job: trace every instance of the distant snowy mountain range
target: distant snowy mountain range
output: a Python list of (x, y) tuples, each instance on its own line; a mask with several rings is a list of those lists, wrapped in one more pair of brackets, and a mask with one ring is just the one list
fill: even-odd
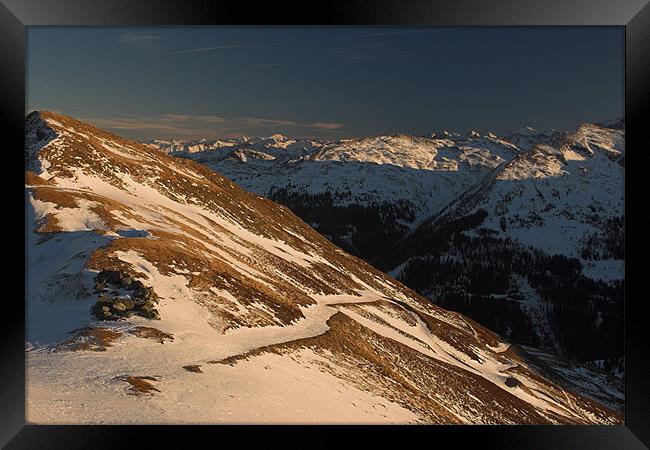
[[(612, 120), (596, 125), (586, 123), (574, 132), (538, 132), (528, 127), (502, 138), (490, 133), (482, 136), (473, 131), (464, 137), (447, 131), (432, 133), (433, 137), (398, 135), (326, 142), (314, 140), (294, 140), (278, 134), (265, 138), (240, 138), (231, 140), (199, 141), (159, 140), (148, 142), (148, 146), (207, 165), (251, 192), (274, 199), (282, 193), (291, 207), (288, 198), (297, 199), (304, 196), (304, 204), (313, 196), (328, 195), (334, 208), (355, 205), (366, 207), (401, 207), (392, 226), (402, 227), (404, 236), (425, 222), (446, 217), (466, 215), (478, 209), (486, 209), (490, 214), (484, 226), (504, 236), (509, 236), (546, 251), (576, 257), (587, 255), (590, 238), (606, 231), (610, 220), (623, 216), (624, 130), (623, 120)], [(587, 274), (597, 278), (622, 279), (622, 266), (616, 263), (617, 258), (585, 257)], [(347, 244), (354, 254), (355, 231), (353, 222), (340, 236), (320, 230), (337, 243)], [(593, 249), (600, 257), (608, 253), (602, 249)], [(610, 260), (609, 266), (592, 261)], [(310, 221), (318, 229), (318, 221)]]
[[(598, 370), (533, 349), (517, 346), (464, 315), (438, 307), (403, 284), (332, 244), (283, 206), (243, 190), (233, 182), (200, 164), (167, 154), (68, 117), (47, 112), (35, 112), (26, 117), (25, 182), (27, 277), (26, 419), (31, 423), (554, 423), (607, 424), (622, 423), (623, 383)], [(240, 143), (227, 150), (202, 150), (188, 155), (214, 156), (227, 167), (269, 168), (262, 161), (275, 161), (286, 167), (326, 165), (341, 174), (350, 162), (329, 159), (327, 143), (298, 157), (304, 147), (277, 135), (270, 150), (269, 141)], [(396, 137), (367, 142), (422, 150), (407, 163), (424, 167), (453, 166), (469, 173), (476, 158), (479, 172), (492, 173), (483, 167), (497, 164), (514, 147), (488, 138), (491, 150), (471, 148), (473, 138), (463, 142), (464, 151), (445, 143), (446, 161), (427, 139)], [(387, 148), (379, 149), (372, 159), (389, 158)], [(218, 153), (238, 152), (247, 159), (230, 156), (218, 159)], [(364, 158), (351, 147), (346, 148), (350, 158)]]
[[(202, 163), (252, 192), (282, 203), (334, 243), (396, 277), (436, 302), (434, 285), (419, 282), (423, 275), (414, 276), (415, 266), (423, 267), (422, 258), (450, 260), (451, 253), (441, 254), (442, 243), (459, 234), (481, 248), (496, 239), (512, 241), (519, 251), (558, 255), (577, 263), (580, 283), (607, 284), (615, 289), (595, 287), (587, 289), (592, 295), (604, 297), (618, 308), (589, 302), (588, 327), (595, 336), (616, 334), (622, 318), (622, 296), (624, 203), (624, 120), (617, 119), (595, 124), (584, 124), (574, 131), (537, 131), (528, 127), (500, 137), (492, 133), (471, 132), (463, 135), (449, 131), (433, 132), (429, 136), (393, 135), (334, 141), (296, 140), (281, 135), (214, 141), (152, 141), (147, 146)], [(476, 311), (480, 302), (449, 305), (501, 332), (519, 335), (523, 343), (544, 343), (555, 351), (566, 350), (561, 342), (567, 330), (549, 328), (550, 312), (536, 303), (533, 307), (515, 299), (534, 333), (514, 332), (508, 319), (488, 318)], [(517, 291), (531, 289), (529, 280), (536, 277), (532, 269), (507, 281)], [(603, 359), (575, 347), (569, 354), (585, 360)], [(464, 286), (465, 295), (478, 295), (477, 289)], [(615, 339), (621, 351), (608, 350), (609, 355), (622, 354), (622, 343)], [(521, 320), (516, 313), (510, 320)]]
[(406, 135), (384, 136), (328, 142), (313, 140), (297, 141), (277, 134), (268, 138), (238, 139), (227, 141), (153, 141), (146, 144), (173, 155), (185, 157), (204, 164), (228, 177), (248, 190), (268, 197), (273, 190), (286, 189), (298, 194), (318, 194), (329, 192), (335, 199), (334, 205), (360, 204), (365, 205), (406, 202), (410, 205), (413, 218), (404, 222), (410, 228), (443, 208), (451, 198), (470, 186), (480, 177), (517, 154), (518, 149), (510, 143), (495, 137), (480, 136), (463, 137), (449, 134), (443, 138), (429, 138)]

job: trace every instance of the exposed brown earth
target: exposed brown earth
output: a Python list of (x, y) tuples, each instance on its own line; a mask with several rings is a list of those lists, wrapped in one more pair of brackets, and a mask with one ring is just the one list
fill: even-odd
[(199, 368), (202, 366), (198, 365), (187, 365), (182, 367), (186, 370), (186, 371), (198, 373), (203, 373), (203, 371)]
[[(354, 294), (362, 287), (356, 279), (376, 289), (386, 289), (379, 279), (394, 289), (407, 292), (410, 297), (417, 295), (357, 258), (344, 253), (294, 215), (288, 209), (263, 198), (250, 195), (228, 180), (192, 161), (169, 157), (138, 143), (126, 140), (68, 117), (42, 111), (41, 116), (48, 124), (50, 119), (89, 137), (66, 136), (65, 152), (54, 146), (42, 148), (38, 157), (49, 160), (48, 172), (56, 177), (72, 177), (71, 167), (80, 166), (78, 158), (83, 158), (83, 172), (97, 176), (119, 187), (124, 183), (114, 175), (121, 172), (146, 185), (151, 185), (151, 175), (155, 174), (157, 178), (155, 187), (171, 198), (181, 195), (193, 199), (190, 203), (233, 218), (255, 234), (280, 240), (301, 252), (317, 255), (333, 264), (314, 263), (308, 268), (292, 264), (243, 240), (206, 217), (213, 229), (209, 233), (220, 232), (254, 252), (254, 258), (223, 249), (228, 255), (263, 273), (283, 272), (295, 281), (289, 282), (273, 277), (266, 278), (263, 285), (251, 277), (244, 276), (229, 264), (222, 263), (224, 256), (205, 247), (206, 237), (204, 227), (187, 227), (187, 218), (174, 211), (166, 211), (165, 222), (172, 227), (182, 228), (183, 234), (166, 232), (159, 229), (150, 230), (157, 239), (129, 238), (115, 240), (92, 255), (88, 265), (90, 269), (134, 270), (112, 255), (119, 250), (135, 250), (149, 260), (154, 262), (162, 274), (168, 273), (173, 260), (182, 261), (190, 271), (203, 271), (199, 277), (190, 277), (190, 286), (204, 289), (205, 306), (218, 315), (223, 330), (240, 326), (286, 325), (303, 317), (299, 308), (313, 303), (312, 299), (304, 294), (304, 288), (323, 294)], [(116, 231), (125, 224), (114, 217), (116, 211), (128, 217), (134, 216), (131, 208), (100, 195), (83, 191), (32, 185), (31, 190), (35, 198), (69, 208), (76, 208), (78, 199), (90, 200), (98, 204), (91, 209), (103, 220), (106, 229)], [(227, 290), (250, 311), (247, 315), (232, 316), (223, 306), (228, 300), (209, 291), (209, 286)], [(55, 232), (60, 230), (55, 217), (49, 216), (39, 232)], [(100, 140), (109, 140), (112, 146), (119, 147), (119, 154), (105, 148)], [(252, 303), (264, 303), (273, 310), (273, 316), (257, 307)], [(201, 181), (195, 187), (191, 180)]]
[(554, 358), (545, 359), (521, 348), (517, 345), (513, 345), (503, 354), (511, 359), (519, 361), (541, 376), (553, 382), (564, 389), (582, 394), (587, 393), (593, 398), (600, 400), (604, 404), (621, 413), (621, 418), (624, 410), (624, 403), (623, 399), (611, 396), (607, 391), (606, 386), (611, 385), (619, 386), (620, 391), (624, 390), (623, 380), (617, 378), (606, 371), (590, 368), (586, 376), (575, 369), (583, 367), (579, 362)]
[[(182, 276), (193, 300), (209, 313), (208, 323), (220, 333), (239, 327), (292, 326), (305, 317), (305, 308), (314, 307), (318, 294), (360, 297), (358, 303), (329, 304), (337, 311), (327, 322), (329, 330), (317, 336), (257, 348), (247, 353), (211, 362), (231, 365), (269, 352), (299, 359), (307, 348), (319, 356), (319, 369), (367, 392), (384, 397), (417, 414), (425, 423), (463, 423), (469, 414), (476, 423), (621, 423), (621, 415), (582, 396), (567, 391), (536, 371), (524, 358), (510, 351), (498, 352), (503, 339), (460, 314), (443, 310), (361, 260), (343, 252), (284, 207), (244, 191), (229, 180), (192, 161), (172, 157), (65, 116), (41, 111), (28, 117), (26, 184), (34, 199), (57, 205), (37, 231), (45, 235), (66, 231), (56, 213), (63, 208), (79, 208), (90, 200), (89, 210), (101, 219), (94, 232), (117, 235), (134, 223), (148, 233), (140, 237), (119, 236), (92, 253), (84, 268), (102, 273), (117, 272), (147, 288), (153, 287), (144, 267), (121, 260), (122, 253), (134, 253), (154, 266), (161, 276)], [(121, 332), (95, 326), (81, 331), (67, 342), (67, 349), (104, 351), (121, 336)], [(173, 336), (151, 327), (136, 327), (122, 332), (162, 343), (173, 340)], [(151, 382), (157, 378), (124, 376), (132, 394), (160, 392)], [(497, 363), (509, 367), (497, 381), (477, 373), (476, 367)], [(393, 334), (393, 340), (350, 318), (355, 313)], [(557, 409), (539, 408), (535, 403), (543, 396), (552, 399)], [(383, 300), (363, 302), (363, 292), (381, 293)], [(132, 189), (145, 191), (152, 200), (146, 201), (132, 193)], [(96, 184), (81, 188), (77, 178), (89, 178)], [(423, 324), (430, 336), (410, 334)], [(451, 350), (438, 356), (434, 341)], [(202, 372), (199, 364), (182, 366), (187, 371)], [(92, 189), (103, 185), (101, 194)]]
[(167, 341), (173, 341), (174, 339), (173, 335), (161, 331), (155, 328), (142, 326), (138, 326), (128, 331), (129, 333), (135, 336), (142, 338), (148, 339), (163, 344)]
[(129, 329), (117, 330), (104, 327), (94, 326), (71, 331), (72, 336), (55, 347), (55, 351), (94, 351), (98, 352), (105, 351), (109, 348), (119, 339), (126, 335), (130, 335), (154, 341), (163, 344), (167, 341), (174, 341), (172, 335), (151, 327), (137, 326)]
[(53, 182), (40, 177), (30, 170), (25, 171), (25, 184), (28, 186), (43, 186), (52, 185)]
[[(540, 392), (549, 392), (557, 398), (569, 397), (576, 409), (585, 411), (584, 419), (569, 419), (549, 411), (541, 412), (528, 403), (489, 382), (482, 377), (435, 359), (428, 357), (409, 347), (370, 331), (342, 313), (335, 313), (328, 322), (330, 330), (318, 336), (256, 349), (250, 352), (209, 363), (233, 365), (265, 353), (291, 355), (300, 359), (300, 349), (310, 349), (329, 362), (321, 365), (321, 369), (342, 378), (358, 387), (395, 402), (421, 416), (423, 422), (439, 424), (463, 422), (461, 418), (449, 412), (448, 404), (455, 402), (466, 410), (476, 411), (476, 422), (489, 424), (506, 423), (531, 424), (556, 423), (592, 423), (587, 414), (594, 414), (605, 420), (614, 416), (615, 423), (623, 420), (621, 416), (593, 401), (562, 391), (542, 378), (536, 376), (523, 366), (515, 368), (511, 378), (512, 389), (522, 388), (515, 377), (517, 373), (531, 377), (540, 383)], [(491, 399), (488, 408), (481, 399)]]
[(129, 394), (135, 395), (139, 395), (148, 394), (153, 395), (154, 392), (162, 392), (154, 386), (149, 382), (144, 380), (158, 381), (155, 377), (141, 376), (127, 376), (121, 379), (131, 385), (129, 389)]
[(56, 347), (55, 351), (106, 351), (118, 339), (123, 335), (121, 332), (101, 327), (89, 327), (83, 329), (73, 330), (74, 336), (66, 340)]

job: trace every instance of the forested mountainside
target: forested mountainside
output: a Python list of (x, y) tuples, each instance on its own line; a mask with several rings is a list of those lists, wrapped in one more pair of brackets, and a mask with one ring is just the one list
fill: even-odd
[(345, 140), (333, 142), (295, 140), (282, 136), (261, 139), (203, 142), (200, 148), (191, 143), (149, 144), (172, 154), (195, 160), (234, 180), (244, 188), (285, 205), (333, 243), (395, 277), (439, 305), (462, 312), (516, 342), (533, 345), (603, 367), (621, 375), (623, 368), (622, 322), (624, 274), (623, 270), (624, 214), (624, 120), (616, 120), (595, 124), (584, 124), (575, 131), (539, 132), (528, 127), (500, 138), (494, 134), (436, 132), (427, 137), (400, 135)]
[(195, 162), (173, 157), (66, 116), (37, 111), (26, 118), (27, 300), (27, 420), (32, 423), (511, 423), (621, 423), (622, 388), (600, 372), (514, 345), (460, 313), (447, 311), (367, 263), (342, 251), (281, 205), (249, 193), (226, 178)]

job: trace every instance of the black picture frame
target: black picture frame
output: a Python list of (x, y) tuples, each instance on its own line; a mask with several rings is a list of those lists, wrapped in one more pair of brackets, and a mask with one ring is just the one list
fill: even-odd
[[(469, 440), (491, 448), (490, 441), (500, 448), (646, 448), (650, 445), (649, 334), (643, 307), (647, 301), (643, 293), (644, 267), (633, 261), (641, 261), (647, 249), (647, 225), (643, 218), (648, 208), (645, 188), (635, 189), (631, 184), (637, 179), (642, 187), (650, 149), (644, 149), (644, 122), (650, 101), (650, 7), (647, 0), (446, 0), (304, 2), (299, 4), (268, 2), (257, 5), (246, 2), (193, 0), (0, 0), (0, 122), (4, 127), (2, 142), (4, 199), (16, 209), (7, 213), (3, 223), (11, 228), (3, 234), (6, 242), (24, 234), (24, 202), (24, 160), (20, 150), (24, 147), (26, 46), (26, 27), (43, 26), (167, 26), (190, 25), (378, 25), (429, 26), (619, 26), (625, 28), (625, 84), (626, 158), (625, 189), (626, 239), (625, 336), (626, 371), (625, 386), (625, 426), (501, 426), (345, 427), (347, 439), (353, 436), (381, 441), (388, 438), (429, 443), (445, 438), (461, 444)], [(179, 438), (188, 443), (204, 438), (216, 445), (223, 442), (224, 436), (247, 439), (256, 435), (267, 442), (294, 437), (296, 430), (291, 427), (255, 426), (251, 432), (232, 426), (211, 427), (121, 426), (48, 426), (25, 425), (24, 308), (18, 293), (3, 297), (3, 319), (0, 329), (0, 444), (9, 448), (137, 448), (134, 439), (145, 437), (148, 444), (166, 447)], [(24, 275), (25, 266), (15, 262), (7, 265), (15, 280)], [(334, 430), (303, 426), (301, 433), (315, 431), (334, 438)], [(7, 258), (20, 258), (21, 250), (7, 252)], [(21, 283), (10, 283), (20, 291)]]

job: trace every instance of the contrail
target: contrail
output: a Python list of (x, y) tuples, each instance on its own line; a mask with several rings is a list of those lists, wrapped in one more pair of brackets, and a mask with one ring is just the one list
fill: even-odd
[(285, 45), (295, 45), (313, 43), (334, 41), (338, 40), (353, 39), (405, 34), (419, 33), (431, 31), (430, 29), (419, 29), (417, 30), (406, 30), (390, 32), (380, 32), (368, 34), (348, 36), (340, 36), (308, 40), (268, 43), (246, 44), (233, 44), (216, 46), (190, 49), (168, 52), (167, 55), (194, 53), (216, 50), (236, 48), (246, 48)]

